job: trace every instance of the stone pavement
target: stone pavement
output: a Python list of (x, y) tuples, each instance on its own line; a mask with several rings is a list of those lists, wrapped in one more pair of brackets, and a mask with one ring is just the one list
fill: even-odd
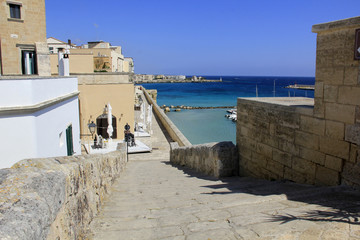
[(129, 161), (125, 172), (112, 187), (111, 194), (105, 201), (99, 214), (91, 224), (89, 239), (161, 239), (188, 240), (197, 239), (201, 240), (250, 239), (296, 239), (300, 240), (323, 239), (347, 239), (351, 240), (360, 239), (360, 194), (343, 187), (335, 187), (329, 188), (308, 186), (285, 182), (271, 182), (257, 179), (236, 177), (219, 180), (199, 174), (188, 169), (172, 166), (169, 162), (169, 145), (158, 124), (153, 124), (154, 130), (154, 135), (146, 140), (151, 142), (153, 149), (152, 153), (129, 155)]

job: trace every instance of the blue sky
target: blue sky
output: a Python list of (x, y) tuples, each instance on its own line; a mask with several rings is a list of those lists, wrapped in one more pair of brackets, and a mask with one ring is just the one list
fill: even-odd
[(359, 16), (360, 0), (204, 0), (101, 0), (46, 0), (47, 35), (65, 41), (70, 38), (74, 44), (82, 44), (91, 41), (101, 40), (109, 42), (114, 46), (120, 45), (123, 49), (123, 54), (134, 59), (136, 73), (151, 74), (216, 75), (301, 76), (315, 76), (316, 34), (311, 32), (312, 25), (352, 17)]

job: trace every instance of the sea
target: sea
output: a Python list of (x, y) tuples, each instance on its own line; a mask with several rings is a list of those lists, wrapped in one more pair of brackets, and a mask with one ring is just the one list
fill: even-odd
[[(307, 90), (289, 89), (285, 86), (296, 84), (307, 85), (315, 85), (315, 77), (277, 77), (255, 76), (203, 76), (207, 79), (217, 80), (222, 79), (222, 82), (182, 83), (153, 83), (139, 84), (148, 89), (157, 89), (157, 102), (159, 106), (165, 105), (201, 107), (216, 107), (223, 106), (236, 107), (238, 97), (305, 97), (314, 98), (314, 90)], [(177, 112), (171, 111), (167, 115), (192, 144), (200, 144), (212, 142), (229, 141), (236, 143), (236, 123), (225, 117), (227, 109), (217, 108), (215, 109), (188, 109)]]

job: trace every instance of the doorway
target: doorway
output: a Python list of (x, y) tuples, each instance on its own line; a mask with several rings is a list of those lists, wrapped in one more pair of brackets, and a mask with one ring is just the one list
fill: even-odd
[(22, 50), (22, 72), (23, 74), (28, 75), (37, 74), (36, 57), (36, 51)]

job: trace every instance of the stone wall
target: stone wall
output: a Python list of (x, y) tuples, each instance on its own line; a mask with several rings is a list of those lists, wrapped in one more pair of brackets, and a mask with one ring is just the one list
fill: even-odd
[(105, 73), (101, 73), (77, 74), (70, 74), (77, 76), (79, 85), (86, 84), (117, 84), (130, 83), (132, 82), (133, 74), (131, 73), (117, 73), (111, 72), (107, 73), (103, 72)]
[(360, 83), (359, 74), (360, 64), (358, 60), (354, 60), (355, 29), (360, 28), (360, 16), (359, 17), (328, 23), (313, 26), (313, 32), (318, 33), (317, 43), (316, 77), (314, 106), (313, 110), (296, 107), (287, 107), (242, 99), (238, 99), (237, 143), (239, 148), (240, 174), (270, 179), (288, 179), (296, 182), (323, 185), (336, 185), (343, 184), (360, 187)]
[(217, 143), (211, 143), (196, 145), (185, 147), (179, 147), (177, 143), (171, 143), (170, 162), (174, 164), (188, 167), (205, 174), (219, 178), (220, 177), (227, 177), (237, 175), (238, 164), (237, 161), (237, 153), (236, 146), (231, 142), (221, 142)]
[(166, 115), (163, 109), (161, 109), (148, 93), (146, 89), (142, 87), (144, 95), (148, 102), (153, 105), (153, 110), (155, 114), (170, 136), (173, 140), (177, 142), (180, 146), (190, 146), (192, 145), (189, 141), (176, 126)]
[(1, 239), (81, 239), (88, 230), (89, 224), (97, 213), (105, 196), (109, 191), (112, 184), (124, 169), (127, 159), (125, 146), (122, 146), (121, 150), (107, 154), (89, 155), (40, 159), (32, 159), (20, 161), (9, 169), (0, 169), (0, 233)]

